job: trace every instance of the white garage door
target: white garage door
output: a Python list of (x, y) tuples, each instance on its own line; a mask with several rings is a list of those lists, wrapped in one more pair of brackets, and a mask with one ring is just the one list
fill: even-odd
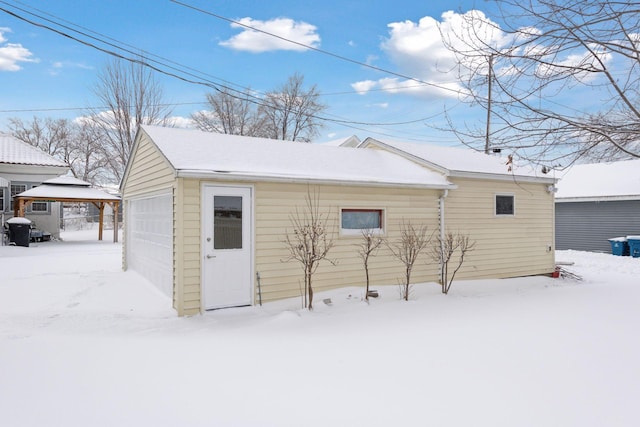
[(139, 199), (129, 201), (127, 220), (128, 239), (126, 243), (127, 251), (127, 266), (149, 280), (163, 293), (171, 298), (173, 297), (173, 213), (173, 203), (171, 194)]

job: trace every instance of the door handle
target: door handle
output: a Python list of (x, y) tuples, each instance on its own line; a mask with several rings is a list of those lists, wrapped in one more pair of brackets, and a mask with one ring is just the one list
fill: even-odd
[(216, 258), (216, 257), (215, 255), (211, 255), (207, 254), (206, 257), (208, 259)]

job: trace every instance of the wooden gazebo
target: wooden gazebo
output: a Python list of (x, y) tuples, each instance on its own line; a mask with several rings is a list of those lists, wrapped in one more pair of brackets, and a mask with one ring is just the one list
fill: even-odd
[(31, 203), (35, 201), (56, 202), (91, 203), (99, 210), (99, 230), (98, 239), (102, 240), (103, 235), (104, 213), (105, 206), (108, 205), (112, 207), (114, 214), (114, 230), (113, 241), (118, 243), (118, 212), (121, 199), (117, 196), (108, 193), (99, 189), (91, 188), (91, 184), (73, 177), (65, 176), (56, 178), (45, 181), (39, 186), (30, 189), (14, 196), (14, 217), (24, 217), (26, 208)]

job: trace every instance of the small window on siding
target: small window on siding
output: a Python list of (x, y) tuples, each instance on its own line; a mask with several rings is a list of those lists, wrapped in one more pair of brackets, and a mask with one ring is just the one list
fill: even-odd
[(49, 211), (49, 206), (48, 202), (37, 201), (33, 201), (31, 205), (31, 212), (46, 213), (50, 212)]
[(341, 230), (343, 234), (360, 234), (362, 230), (371, 230), (377, 232), (383, 232), (384, 223), (383, 210), (381, 209), (361, 209), (341, 209)]
[[(35, 201), (31, 203), (30, 208), (29, 210), (34, 213), (48, 213), (49, 211), (49, 203), (47, 202), (39, 201)], [(38, 185), (34, 185), (30, 188), (36, 188), (37, 186)]]
[(514, 205), (515, 207), (514, 199), (514, 195), (501, 195), (495, 195), (495, 214), (498, 216), (513, 216), (515, 213)]

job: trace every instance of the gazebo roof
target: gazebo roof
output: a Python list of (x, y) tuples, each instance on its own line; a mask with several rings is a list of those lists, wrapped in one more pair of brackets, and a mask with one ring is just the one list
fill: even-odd
[(62, 176), (45, 181), (40, 185), (18, 194), (15, 197), (19, 199), (42, 200), (69, 201), (88, 202), (103, 201), (108, 202), (121, 200), (121, 198), (96, 188), (91, 188), (91, 184), (76, 178), (68, 176)]
[[(102, 240), (103, 222), (103, 210), (106, 203), (113, 206), (115, 212), (117, 212), (121, 198), (96, 188), (91, 188), (91, 184), (70, 176), (62, 176), (42, 182), (44, 183), (14, 196), (14, 217), (24, 216), (24, 212), (25, 206), (34, 201), (84, 202), (92, 203), (100, 209), (99, 240)], [(117, 242), (117, 213), (114, 217), (114, 242)]]

